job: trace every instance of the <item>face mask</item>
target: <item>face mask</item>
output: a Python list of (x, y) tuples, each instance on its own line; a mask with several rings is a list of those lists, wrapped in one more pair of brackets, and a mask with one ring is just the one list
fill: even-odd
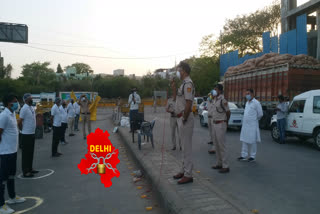
[(13, 104), (11, 108), (12, 111), (14, 111), (18, 110), (18, 103), (16, 102), (14, 103)]
[(217, 96), (217, 91), (216, 90), (212, 90), (211, 93), (213, 97)]
[(180, 79), (181, 79), (181, 75), (179, 71), (177, 73), (176, 71), (176, 76)]
[(248, 101), (251, 100), (252, 96), (251, 98), (251, 95), (246, 95), (246, 98)]
[(84, 96), (82, 99), (82, 101), (85, 101), (86, 100)]
[(138, 93), (135, 91), (132, 93), (135, 95)]

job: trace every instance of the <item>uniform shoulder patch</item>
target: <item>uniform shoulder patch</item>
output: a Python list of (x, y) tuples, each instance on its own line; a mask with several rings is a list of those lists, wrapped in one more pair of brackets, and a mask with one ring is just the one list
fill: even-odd
[(191, 93), (192, 89), (191, 87), (188, 87), (187, 90), (188, 93)]

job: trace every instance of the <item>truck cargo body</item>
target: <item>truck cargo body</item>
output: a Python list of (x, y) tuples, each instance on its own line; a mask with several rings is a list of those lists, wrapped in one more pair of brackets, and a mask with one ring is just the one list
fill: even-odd
[(228, 101), (233, 102), (241, 106), (244, 106), (246, 101), (245, 96), (246, 90), (252, 88), (255, 93), (256, 99), (259, 100), (264, 109), (264, 113), (268, 115), (266, 125), (270, 121), (273, 111), (278, 102), (278, 95), (282, 94), (282, 95), (290, 100), (295, 96), (309, 90), (320, 89), (320, 67), (304, 66), (305, 67), (287, 64), (276, 65), (276, 66), (253, 70), (246, 72), (230, 74), (224, 78), (224, 84), (225, 90), (224, 94)]
[(291, 100), (295, 96), (306, 91), (320, 88), (320, 68), (304, 67), (294, 66), (287, 64), (283, 64), (272, 67), (250, 71), (245, 73), (233, 74), (225, 78), (224, 82), (225, 90), (224, 94), (228, 101), (241, 105), (245, 105), (245, 93), (247, 89), (251, 88), (255, 91), (255, 95), (262, 105), (270, 107), (276, 105), (278, 102), (277, 96), (281, 94), (285, 97), (287, 97)]

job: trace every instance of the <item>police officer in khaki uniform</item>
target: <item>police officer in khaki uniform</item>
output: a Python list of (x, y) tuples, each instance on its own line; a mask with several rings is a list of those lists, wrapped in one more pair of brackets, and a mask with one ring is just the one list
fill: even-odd
[(213, 103), (212, 99), (213, 99), (211, 92), (208, 95), (207, 102), (208, 118), (208, 128), (210, 140), (208, 143), (208, 144), (212, 144), (212, 146), (211, 150), (208, 151), (209, 154), (213, 154), (217, 153), (215, 151), (215, 143), (212, 141), (214, 141), (212, 131), (212, 120), (211, 122), (212, 118), (212, 111)]
[(195, 91), (193, 83), (190, 77), (191, 68), (188, 64), (184, 62), (180, 62), (178, 69), (177, 76), (183, 81), (177, 93), (174, 81), (172, 81), (172, 86), (174, 97), (176, 97), (176, 110), (178, 121), (178, 126), (179, 132), (183, 147), (183, 161), (181, 170), (178, 174), (174, 176), (174, 179), (180, 179), (177, 184), (185, 184), (193, 181), (192, 172), (193, 167), (192, 158), (192, 139), (194, 123), (194, 117), (192, 113), (192, 106), (194, 98), (194, 93)]
[(213, 97), (212, 107), (211, 111), (212, 111), (211, 127), (214, 140), (216, 147), (216, 165), (212, 166), (213, 169), (218, 169), (220, 173), (226, 173), (230, 172), (227, 157), (227, 153), (225, 139), (225, 135), (227, 130), (227, 126), (230, 116), (230, 112), (227, 101), (224, 97), (222, 93), (223, 93), (223, 86), (218, 83), (212, 92)]
[(89, 106), (91, 103), (88, 99), (86, 95), (84, 93), (83, 96), (82, 94), (78, 103), (80, 105), (81, 109), (81, 116), (83, 120), (83, 138), (86, 139), (86, 122), (88, 125), (88, 129), (89, 135), (91, 132), (91, 126), (90, 115)]
[[(176, 150), (176, 144), (177, 138), (178, 136), (179, 147), (180, 145), (180, 150), (182, 150), (181, 141), (179, 134), (178, 124), (177, 120), (177, 116), (175, 112), (175, 106), (176, 102), (172, 97), (168, 99), (166, 109), (167, 112), (170, 113), (170, 120), (171, 136), (172, 146), (173, 146), (172, 150)], [(176, 135), (176, 131), (177, 129), (177, 134), (179, 135)]]

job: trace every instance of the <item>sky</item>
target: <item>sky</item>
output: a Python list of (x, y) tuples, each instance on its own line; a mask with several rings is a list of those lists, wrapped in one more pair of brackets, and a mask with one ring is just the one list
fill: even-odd
[[(55, 71), (59, 62), (63, 68), (76, 62), (81, 62), (89, 64), (96, 74), (102, 73), (112, 74), (114, 69), (125, 69), (125, 75), (133, 74), (140, 76), (144, 75), (149, 71), (153, 71), (158, 68), (170, 68), (180, 61), (194, 55), (198, 56), (199, 44), (203, 36), (210, 34), (218, 35), (223, 26), (226, 19), (230, 19), (242, 14), (250, 13), (271, 4), (274, 0), (226, 0), (222, 1), (206, 0), (121, 0), (49, 0), (0, 0), (0, 22), (7, 22), (25, 24), (29, 27), (29, 44), (17, 44), (0, 42), (0, 52), (5, 64), (11, 63), (13, 67), (12, 77), (15, 78), (21, 75), (21, 65), (38, 61), (42, 62), (47, 61), (51, 62), (51, 66)], [(99, 58), (64, 54), (41, 50), (33, 48), (38, 48), (81, 55), (98, 56)]]

